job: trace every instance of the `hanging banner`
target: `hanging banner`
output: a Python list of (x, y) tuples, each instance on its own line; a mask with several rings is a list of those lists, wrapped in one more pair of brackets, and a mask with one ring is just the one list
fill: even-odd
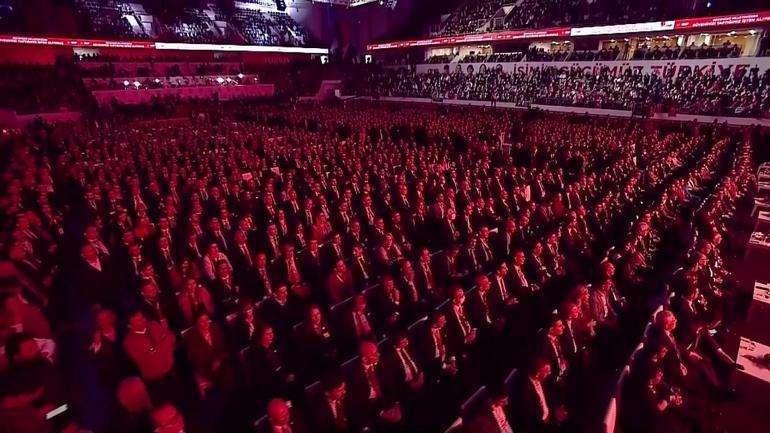
[[(470, 71), (477, 72), (482, 69), (492, 69), (499, 68), (504, 71), (525, 74), (547, 68), (555, 68), (567, 71), (577, 68), (581, 69), (586, 73), (597, 73), (604, 68), (608, 68), (612, 75), (620, 75), (630, 70), (646, 74), (652, 74), (667, 75), (672, 73), (676, 75), (687, 69), (695, 73), (720, 74), (726, 71), (733, 73), (744, 73), (756, 66), (761, 72), (770, 68), (770, 57), (744, 57), (740, 58), (677, 60), (618, 61), (551, 62), (482, 63), (457, 63), (449, 65), (433, 64), (424, 64), (416, 65), (416, 71), (421, 74), (431, 70), (468, 73)], [(390, 66), (391, 69), (405, 68), (403, 66)]]

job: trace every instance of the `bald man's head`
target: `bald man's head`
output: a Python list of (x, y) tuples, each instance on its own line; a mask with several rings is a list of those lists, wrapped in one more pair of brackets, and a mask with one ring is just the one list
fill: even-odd
[(181, 433), (185, 431), (184, 419), (177, 409), (173, 405), (166, 403), (156, 408), (152, 413), (153, 421), (156, 427), (155, 432), (158, 433)]
[(268, 403), (267, 410), (268, 416), (272, 425), (277, 426), (285, 426), (289, 424), (290, 420), (290, 416), (289, 407), (286, 401), (282, 399), (278, 398), (274, 398)]
[(657, 324), (667, 331), (671, 331), (676, 328), (677, 320), (675, 316), (672, 311), (666, 310), (662, 310), (656, 314), (655, 320)]
[(377, 364), (379, 360), (379, 354), (377, 346), (375, 343), (368, 341), (362, 341), (359, 346), (359, 355), (364, 365), (368, 366)]

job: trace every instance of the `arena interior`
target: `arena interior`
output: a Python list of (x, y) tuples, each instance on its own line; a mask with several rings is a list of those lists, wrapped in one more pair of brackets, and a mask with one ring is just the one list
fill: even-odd
[(0, 433), (767, 433), (770, 429), (770, 2), (755, 0), (0, 0)]

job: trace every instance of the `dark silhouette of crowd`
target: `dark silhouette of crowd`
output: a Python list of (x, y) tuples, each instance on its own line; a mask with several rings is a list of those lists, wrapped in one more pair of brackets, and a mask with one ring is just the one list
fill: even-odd
[(53, 66), (47, 65), (8, 65), (0, 68), (0, 107), (15, 111), (20, 114), (55, 112), (77, 110), (89, 101), (90, 96), (80, 83), (78, 73), (74, 66), (65, 62), (60, 62)]
[[(743, 213), (741, 201), (751, 193), (754, 160), (742, 133), (717, 126), (635, 124), (619, 120), (468, 109), (454, 110), (358, 103), (345, 107), (298, 106), (265, 108), (242, 101), (193, 105), (188, 115), (150, 121), (95, 119), (78, 124), (35, 125), (2, 136), (3, 270), (0, 327), (5, 362), (0, 375), (0, 417), (5, 431), (75, 431), (79, 427), (112, 432), (334, 432), (443, 431), (452, 423), (472, 432), (581, 432), (603, 395), (595, 384), (609, 376), (641, 339), (641, 329), (655, 302), (665, 297), (668, 282), (678, 297), (707, 300), (702, 315), (673, 305), (658, 327), (648, 335), (650, 356), (641, 359), (623, 399), (652, 402), (620, 417), (638, 432), (656, 432), (668, 416), (711, 401), (711, 394), (693, 394), (690, 387), (705, 386), (717, 397), (729, 391), (730, 362), (722, 356), (718, 342), (704, 340), (679, 358), (692, 335), (730, 322), (728, 256), (735, 250), (730, 221)], [(724, 367), (713, 383), (686, 375), (686, 371), (709, 371), (712, 362)], [(686, 385), (663, 368), (680, 361)], [(680, 419), (688, 427), (702, 421), (694, 409)], [(658, 394), (661, 371), (676, 391)], [(47, 421), (44, 415), (66, 403), (67, 411)]]

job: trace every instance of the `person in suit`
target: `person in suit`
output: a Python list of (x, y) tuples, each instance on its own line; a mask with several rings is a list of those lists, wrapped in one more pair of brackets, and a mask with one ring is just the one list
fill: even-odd
[(350, 266), (352, 274), (354, 287), (359, 290), (363, 289), (370, 284), (374, 280), (376, 276), (370, 260), (366, 257), (363, 245), (359, 244), (352, 245), (352, 257)]
[(179, 247), (179, 255), (187, 258), (193, 261), (201, 260), (205, 252), (203, 249), (201, 236), (192, 231), (187, 237), (186, 241), (183, 245)]
[(190, 363), (193, 368), (197, 384), (202, 395), (205, 396), (211, 386), (215, 386), (222, 391), (227, 392), (231, 391), (235, 384), (235, 372), (228, 352), (224, 333), (218, 324), (212, 322), (209, 316), (204, 312), (199, 312), (195, 317), (195, 325), (184, 337), (184, 344)]
[(352, 219), (350, 223), (349, 229), (345, 238), (346, 249), (351, 250), (354, 245), (361, 245), (365, 247), (371, 246), (367, 237), (367, 235), (362, 228), (361, 223), (358, 219)]
[(564, 324), (558, 316), (553, 316), (549, 325), (541, 337), (539, 345), (539, 355), (550, 362), (552, 375), (550, 376), (557, 382), (561, 382), (567, 372), (568, 365), (566, 356), (562, 347), (561, 340), (564, 333)]
[(257, 423), (256, 433), (309, 433), (310, 431), (303, 417), (294, 409), (289, 407), (286, 401), (280, 398), (275, 398), (270, 400), (267, 406), (267, 419), (263, 422)]
[(300, 269), (298, 261), (295, 255), (294, 246), (290, 243), (284, 243), (281, 257), (273, 262), (271, 275), (274, 280), (288, 285), (290, 292), (301, 300), (305, 301), (309, 299), (310, 295), (309, 287), (303, 279)]
[(275, 332), (278, 337), (278, 341), (282, 343), (290, 341), (292, 336), (292, 326), (300, 320), (302, 315), (300, 307), (293, 298), (289, 296), (288, 288), (284, 285), (280, 285), (272, 292), (272, 296), (263, 301), (261, 308), (261, 315), (265, 323), (273, 327)]
[(469, 347), (476, 339), (477, 331), (470, 322), (469, 316), (466, 310), (465, 294), (461, 286), (456, 286), (450, 289), (451, 296), (451, 300), (449, 304), (446, 308), (447, 326), (447, 342), (450, 349), (455, 353), (466, 353)]
[(178, 401), (178, 384), (175, 377), (174, 366), (174, 353), (176, 346), (176, 338), (174, 334), (157, 322), (148, 321), (140, 309), (128, 314), (128, 331), (123, 341), (123, 347), (128, 357), (138, 369), (140, 374), (154, 398), (167, 399), (173, 401)]
[(208, 230), (205, 235), (204, 238), (206, 244), (216, 243), (221, 251), (230, 254), (233, 243), (228, 233), (221, 227), (221, 223), (217, 217), (210, 217), (208, 224)]
[(299, 346), (305, 355), (304, 359), (305, 363), (305, 371), (311, 376), (317, 372), (324, 366), (331, 365), (337, 358), (336, 340), (322, 313), (321, 309), (316, 305), (312, 305), (308, 308), (305, 321), (300, 325), (298, 339)]
[(249, 370), (253, 372), (251, 378), (251, 387), (257, 390), (258, 396), (263, 399), (276, 395), (290, 395), (299, 382), (293, 367), (290, 363), (285, 351), (281, 345), (276, 344), (274, 329), (269, 326), (263, 326), (257, 332), (248, 352), (247, 362)]
[(402, 294), (391, 275), (384, 275), (381, 279), (380, 285), (376, 290), (374, 308), (377, 316), (381, 321), (386, 329), (394, 329), (401, 324), (409, 323), (413, 316), (402, 300)]
[(349, 308), (343, 314), (339, 323), (340, 329), (340, 343), (345, 347), (355, 348), (356, 342), (365, 339), (377, 340), (380, 336), (373, 315), (368, 311), (366, 297), (361, 294), (355, 294)]
[(440, 220), (439, 237), (442, 248), (448, 248), (460, 242), (462, 235), (462, 233), (456, 224), (455, 217), (456, 219), (455, 210), (451, 208), (446, 210), (446, 217)]
[(276, 260), (280, 256), (282, 251), (277, 227), (273, 222), (267, 226), (263, 239), (260, 244), (260, 250), (266, 253), (270, 261)]
[(509, 399), (515, 403), (510, 406), (510, 418), (517, 430), (526, 433), (546, 433), (556, 431), (561, 423), (565, 422), (567, 418), (566, 409), (554, 400), (548, 386), (548, 379), (551, 374), (550, 362), (543, 358), (535, 358), (524, 372), (517, 373), (511, 386)]
[(115, 325), (117, 319), (115, 313), (107, 309), (101, 308), (96, 312), (96, 328), (94, 332), (88, 349), (89, 354), (96, 364), (99, 375), (103, 383), (109, 386), (116, 386), (122, 375), (127, 370), (127, 366), (125, 356), (123, 352), (120, 348), (120, 336), (117, 331)]
[(571, 366), (586, 360), (587, 354), (585, 347), (588, 337), (587, 332), (582, 321), (580, 319), (580, 311), (576, 304), (571, 302), (565, 302), (560, 309), (560, 316), (561, 320), (564, 325), (564, 331), (560, 338), (561, 347), (563, 351), (563, 355)]
[(398, 430), (402, 420), (402, 415), (399, 403), (394, 394), (392, 378), (387, 376), (388, 372), (380, 362), (380, 355), (376, 344), (369, 341), (362, 341), (359, 345), (359, 357), (350, 374), (349, 387), (353, 404), (354, 423), (357, 429), (362, 430), (367, 428), (376, 432), (385, 432)]
[(209, 291), (194, 278), (187, 278), (183, 288), (177, 295), (177, 302), (182, 321), (181, 325), (185, 327), (193, 326), (195, 313), (200, 310), (205, 311), (211, 316), (216, 315), (215, 305)]
[(491, 285), (488, 295), (488, 302), (491, 315), (494, 320), (505, 319), (505, 318), (519, 302), (518, 297), (514, 295), (511, 291), (508, 274), (508, 265), (504, 262), (500, 262), (495, 273), (491, 278), (487, 278), (487, 284)]
[(217, 265), (220, 262), (225, 262), (230, 268), (232, 266), (227, 256), (219, 250), (219, 246), (215, 241), (207, 245), (206, 253), (201, 260), (203, 273), (209, 281), (214, 281), (216, 277)]
[(256, 296), (264, 298), (272, 295), (273, 287), (272, 277), (268, 265), (268, 257), (264, 252), (260, 252), (256, 254), (255, 276), (255, 287), (254, 291)]
[(252, 288), (256, 286), (255, 263), (256, 257), (248, 243), (245, 233), (237, 229), (233, 236), (233, 245), (231, 255), (231, 262), (233, 266), (233, 276), (240, 286), (245, 288), (250, 295), (255, 296), (257, 295)]
[(375, 251), (375, 254), (380, 272), (385, 272), (390, 269), (391, 266), (399, 260), (403, 258), (403, 255), (400, 247), (395, 243), (392, 235), (386, 232), (383, 236), (383, 240)]
[(534, 283), (541, 287), (545, 287), (558, 270), (550, 270), (544, 261), (543, 252), (543, 246), (541, 242), (534, 242), (532, 248), (530, 259), (527, 261), (526, 274), (531, 275)]
[(672, 392), (663, 381), (663, 371), (659, 368), (653, 367), (645, 368), (638, 366), (643, 371), (639, 374), (644, 376), (639, 383), (631, 383), (623, 391), (623, 410), (622, 423), (624, 431), (635, 433), (671, 432), (676, 433), (690, 431), (687, 427), (686, 417), (683, 413), (684, 398), (678, 392)]
[(606, 280), (599, 284), (591, 295), (591, 302), (592, 316), (596, 321), (598, 326), (602, 328), (613, 328), (617, 325), (618, 315), (612, 302), (611, 301), (611, 294), (612, 280)]
[(341, 373), (333, 370), (323, 376), (320, 381), (322, 392), (311, 401), (311, 417), (313, 421), (314, 432), (323, 433), (352, 433), (351, 416), (351, 402), (347, 393), (347, 385)]
[(226, 316), (230, 314), (238, 311), (240, 299), (245, 295), (241, 287), (232, 276), (232, 268), (230, 264), (223, 261), (216, 262), (216, 277), (212, 284), (212, 292), (217, 305), (217, 310), (222, 316)]
[(443, 291), (438, 285), (437, 279), (434, 275), (431, 254), (427, 248), (422, 248), (420, 252), (419, 259), (416, 268), (415, 275), (418, 289), (421, 298), (427, 299), (434, 304), (439, 304), (445, 295)]
[(486, 331), (490, 331), (494, 328), (495, 329), (501, 330), (505, 322), (505, 318), (501, 316), (496, 315), (492, 309), (491, 300), (491, 287), (489, 279), (486, 275), (477, 275), (475, 279), (476, 286), (476, 290), (471, 292), (468, 299), (467, 304), (468, 315), (473, 326), (477, 329)]
[(479, 259), (482, 269), (489, 271), (491, 266), (495, 263), (495, 259), (489, 235), (489, 229), (486, 225), (482, 225), (479, 229), (478, 234), (478, 239), (476, 249), (476, 255)]
[(338, 233), (333, 233), (330, 240), (322, 250), (322, 257), (323, 269), (326, 270), (332, 269), (336, 265), (338, 261), (342, 260), (343, 262), (347, 260), (347, 256), (344, 249), (341, 235)]
[(179, 317), (176, 300), (171, 292), (166, 292), (161, 293), (156, 285), (152, 281), (148, 281), (142, 284), (139, 302), (139, 307), (142, 311), (148, 320), (160, 323), (164, 326), (174, 329), (181, 329), (181, 321)]
[(527, 274), (526, 276), (525, 267), (527, 262), (525, 254), (523, 250), (517, 250), (514, 254), (514, 259), (511, 268), (511, 290), (514, 295), (520, 298), (524, 297), (528, 297), (539, 290), (539, 287), (529, 281)]
[(505, 225), (502, 231), (498, 233), (493, 242), (496, 257), (505, 260), (509, 260), (512, 256), (515, 250), (520, 245), (516, 245), (515, 240), (516, 224), (513, 218), (506, 219)]
[(258, 336), (259, 331), (264, 325), (256, 311), (255, 304), (251, 298), (244, 298), (241, 303), (239, 311), (233, 321), (228, 323), (230, 330), (231, 338), (236, 348), (240, 349), (249, 346)]
[(459, 245), (454, 245), (449, 248), (441, 255), (437, 269), (436, 275), (438, 283), (440, 287), (448, 287), (450, 284), (455, 283), (466, 277), (469, 274), (463, 270), (461, 262), (461, 249)]
[(353, 279), (351, 271), (346, 266), (344, 260), (340, 259), (335, 263), (333, 271), (329, 275), (327, 279), (327, 293), (328, 305), (332, 306), (350, 297), (353, 293)]
[(386, 350), (384, 355), (383, 364), (390, 372), (386, 375), (395, 381), (393, 384), (395, 393), (401, 401), (406, 401), (412, 404), (406, 404), (413, 409), (420, 409), (415, 406), (416, 398), (422, 389), (425, 383), (425, 374), (416, 355), (413, 351), (407, 333), (402, 330), (397, 330), (392, 334), (390, 339), (391, 343)]
[(307, 243), (307, 248), (300, 254), (299, 261), (300, 271), (303, 281), (305, 281), (316, 291), (326, 290), (325, 284), (328, 282), (322, 278), (326, 275), (322, 252), (320, 251), (318, 240), (312, 239)]
[(481, 262), (478, 256), (477, 245), (477, 237), (473, 237), (469, 239), (466, 247), (462, 249), (461, 256), (461, 268), (464, 273), (472, 275), (482, 271)]
[(104, 306), (115, 311), (119, 310), (119, 292), (115, 289), (119, 286), (114, 282), (114, 271), (110, 265), (109, 261), (100, 259), (97, 250), (90, 244), (86, 244), (81, 247), (81, 259), (79, 269), (74, 275), (77, 280), (73, 282), (74, 287), (78, 287), (80, 295), (87, 304)]
[(502, 386), (488, 386), (486, 398), (484, 403), (469, 419), (464, 421), (467, 431), (477, 433), (512, 433), (515, 432), (509, 419), (508, 410), (509, 405), (508, 398)]

